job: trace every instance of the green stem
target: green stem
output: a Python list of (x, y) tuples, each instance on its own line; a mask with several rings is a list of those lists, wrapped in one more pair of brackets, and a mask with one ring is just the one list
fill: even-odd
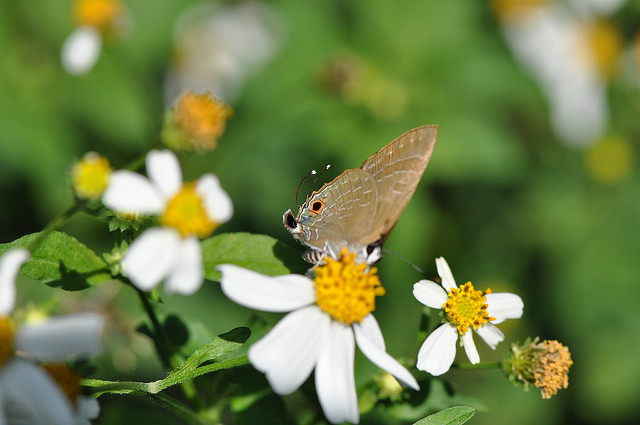
[(76, 201), (74, 205), (69, 208), (61, 213), (49, 222), (46, 227), (42, 230), (36, 239), (28, 246), (28, 250), (33, 253), (52, 232), (56, 230), (63, 225), (76, 213), (81, 210), (84, 204), (80, 201)]
[(451, 366), (454, 368), (461, 369), (471, 369), (482, 370), (497, 369), (501, 369), (501, 362), (488, 362), (486, 363), (479, 363), (475, 364), (467, 363), (455, 363)]
[(215, 371), (237, 367), (245, 365), (249, 363), (247, 355), (240, 357), (199, 367), (187, 373), (180, 373), (180, 371), (171, 374), (164, 379), (146, 383), (133, 381), (109, 381), (97, 379), (84, 379), (81, 385), (93, 388), (93, 393), (100, 395), (104, 393), (117, 394), (127, 394), (138, 393), (157, 394), (168, 388), (191, 380), (195, 378)]
[(194, 425), (203, 425), (204, 423), (198, 415), (174, 398), (164, 393), (157, 393), (159, 394), (147, 395), (146, 396), (175, 415), (179, 417), (187, 423)]
[[(166, 369), (177, 369), (182, 363), (182, 359), (178, 358), (176, 351), (167, 334), (164, 328), (159, 321), (147, 293), (135, 287), (137, 293), (146, 312), (150, 319), (154, 329), (155, 339), (157, 342), (156, 347), (161, 360)], [(194, 383), (191, 380), (180, 382), (183, 391), (185, 395), (196, 409), (200, 409), (203, 407), (198, 394)]]

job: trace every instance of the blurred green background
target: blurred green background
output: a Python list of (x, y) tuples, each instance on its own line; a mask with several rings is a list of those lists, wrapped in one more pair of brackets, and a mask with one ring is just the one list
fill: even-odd
[[(527, 68), (514, 57), (492, 5), (504, 2), (406, 0), (401, 2), (353, 0), (297, 1), (264, 1), (275, 18), (272, 54), (240, 82), (232, 101), (235, 113), (215, 152), (182, 156), (181, 160), (187, 180), (214, 171), (234, 201), (235, 215), (217, 232), (246, 231), (267, 234), (301, 250), (282, 226), (281, 215), (288, 207), (296, 211), (295, 191), (301, 178), (311, 170), (333, 165), (320, 179), (327, 182), (344, 169), (359, 166), (365, 158), (408, 129), (427, 124), (439, 124), (440, 132), (431, 162), (413, 198), (385, 246), (434, 275), (436, 256), (446, 257), (459, 283), (471, 280), (477, 288), (516, 292), (525, 300), (524, 319), (500, 325), (508, 337), (493, 353), (476, 337), (483, 361), (499, 360), (511, 343), (532, 336), (559, 340), (569, 346), (574, 362), (568, 387), (551, 400), (541, 400), (538, 391), (521, 392), (496, 371), (453, 371), (445, 376), (459, 393), (476, 397), (488, 408), (471, 419), (472, 424), (633, 424), (640, 415), (640, 264), (637, 250), (640, 245), (640, 176), (636, 164), (640, 126), (640, 68), (635, 61), (635, 36), (640, 27), (640, 1), (625, 2), (615, 11), (597, 16), (614, 27), (621, 43), (616, 60), (623, 64), (606, 82), (608, 121), (605, 129), (582, 147), (570, 147), (552, 130), (548, 98)], [(175, 41), (178, 18), (196, 2), (185, 0), (127, 0), (129, 27), (123, 36), (105, 40), (98, 62), (87, 75), (71, 76), (60, 65), (60, 48), (74, 28), (69, 0), (0, 1), (0, 243), (37, 231), (73, 201), (68, 175), (71, 165), (89, 150), (106, 155), (115, 167), (123, 166), (157, 145), (167, 103), (164, 86), (169, 68), (182, 56)], [(156, 379), (162, 375), (148, 340), (132, 332), (140, 319), (137, 302), (129, 291), (111, 282), (81, 293), (62, 293), (34, 282), (21, 281), (21, 304), (55, 298), (61, 310), (92, 309), (105, 312), (112, 319), (98, 375), (107, 379)], [(396, 256), (387, 256), (378, 265), (388, 295), (379, 300), (376, 313), (392, 355), (404, 358), (414, 356), (421, 306), (412, 296), (411, 287), (421, 276)], [(165, 309), (200, 324), (204, 335), (215, 335), (246, 322), (252, 313), (225, 300), (216, 283), (207, 282), (195, 297), (166, 297)], [(136, 423), (135, 415), (164, 424), (162, 411), (149, 412), (147, 403), (104, 396), (101, 423)], [(99, 252), (112, 249), (106, 225), (88, 217), (77, 217), (63, 229)], [(378, 371), (369, 362), (360, 362), (357, 375), (365, 380)], [(228, 7), (248, 2), (219, 3)]]

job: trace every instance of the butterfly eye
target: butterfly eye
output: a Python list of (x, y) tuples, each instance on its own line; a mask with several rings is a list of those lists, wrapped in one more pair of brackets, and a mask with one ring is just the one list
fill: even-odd
[(310, 206), (310, 210), (311, 212), (314, 216), (320, 212), (321, 212), (324, 207), (324, 203), (322, 201), (319, 200), (313, 201)]
[(288, 229), (292, 230), (297, 228), (298, 224), (294, 216), (291, 211), (292, 210), (289, 210), (284, 214), (283, 219), (285, 225)]

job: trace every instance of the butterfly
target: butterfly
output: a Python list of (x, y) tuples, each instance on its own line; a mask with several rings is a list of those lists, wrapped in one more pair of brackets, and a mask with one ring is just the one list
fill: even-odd
[(427, 125), (406, 132), (366, 159), (360, 168), (348, 169), (331, 181), (309, 195), (295, 217), (290, 209), (283, 214), (284, 226), (293, 236), (308, 247), (303, 256), (307, 261), (318, 264), (326, 254), (335, 257), (344, 248), (356, 253), (359, 261), (373, 264), (381, 257), (382, 247), (411, 198), (430, 159), (436, 141), (438, 129), (437, 125)]

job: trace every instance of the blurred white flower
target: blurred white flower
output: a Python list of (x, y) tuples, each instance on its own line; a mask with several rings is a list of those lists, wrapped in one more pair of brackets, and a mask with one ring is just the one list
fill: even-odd
[(197, 92), (210, 92), (227, 103), (233, 104), (238, 97), (242, 87), (247, 78), (256, 73), (276, 54), (282, 33), (282, 24), (278, 15), (266, 4), (256, 1), (243, 1), (224, 6), (219, 3), (199, 3), (186, 10), (181, 16), (176, 26), (174, 42), (174, 59), (168, 72), (165, 83), (165, 103), (171, 105), (186, 90)]
[(573, 7), (551, 1), (541, 1), (526, 8), (516, 0), (495, 0), (496, 12), (501, 20), (506, 39), (514, 54), (522, 64), (528, 68), (549, 100), (551, 126), (562, 142), (575, 146), (583, 147), (595, 142), (606, 130), (609, 120), (608, 105), (606, 93), (608, 79), (613, 72), (619, 59), (619, 38), (617, 32), (603, 21), (601, 14), (613, 12), (623, 2), (619, 0), (574, 0), (570, 2)]
[(126, 9), (119, 0), (74, 0), (72, 12), (76, 28), (64, 42), (61, 51), (61, 62), (66, 71), (73, 75), (82, 75), (92, 70), (100, 55), (104, 37), (119, 37), (123, 35), (129, 23), (128, 15)]
[(100, 315), (92, 313), (80, 313), (71, 315), (56, 317), (37, 324), (23, 326), (17, 329), (12, 321), (7, 316), (0, 316), (0, 422), (38, 424), (55, 424), (66, 425), (74, 423), (74, 409), (53, 379), (39, 366), (33, 362), (59, 362), (86, 357), (100, 350), (100, 342), (104, 321)]
[(111, 176), (109, 185), (103, 195), (104, 204), (116, 212), (158, 215), (161, 226), (148, 229), (133, 242), (125, 254), (121, 264), (124, 272), (139, 289), (149, 291), (165, 280), (165, 290), (186, 295), (196, 293), (203, 281), (202, 252), (198, 238), (208, 237), (218, 226), (231, 218), (233, 211), (231, 199), (221, 186), (217, 177), (212, 174), (203, 175), (197, 182), (183, 183), (180, 165), (174, 153), (168, 150), (158, 151), (153, 150), (147, 155), (146, 166), (148, 177), (126, 170), (115, 171)]
[(418, 354), (417, 368), (428, 372), (435, 376), (440, 375), (448, 371), (454, 360), (456, 352), (456, 345), (459, 337), (470, 362), (476, 365), (480, 360), (473, 338), (472, 328), (493, 350), (504, 339), (504, 335), (495, 325), (508, 319), (521, 318), (523, 311), (523, 303), (519, 296), (509, 293), (493, 293), (489, 290), (482, 292), (475, 290), (470, 281), (458, 288), (446, 260), (441, 257), (435, 260), (442, 283), (442, 287), (433, 281), (421, 280), (414, 285), (413, 294), (422, 304), (434, 309), (444, 309), (444, 323), (430, 334), (423, 344)]
[(221, 284), (223, 292), (231, 299), (241, 305), (263, 311), (288, 313), (268, 334), (249, 348), (248, 357), (253, 366), (265, 374), (274, 391), (281, 395), (287, 395), (298, 389), (315, 368), (315, 384), (320, 404), (327, 419), (333, 423), (349, 422), (358, 423), (359, 413), (354, 374), (355, 344), (369, 360), (395, 377), (405, 385), (418, 390), (418, 383), (408, 370), (386, 352), (385, 342), (377, 321), (371, 313), (375, 308), (375, 297), (385, 294), (374, 268), (366, 270), (366, 264), (355, 264), (356, 255), (343, 253), (338, 261), (325, 256), (326, 265), (315, 267), (315, 279), (300, 275), (267, 276), (233, 265), (222, 265), (217, 268), (222, 274)]

